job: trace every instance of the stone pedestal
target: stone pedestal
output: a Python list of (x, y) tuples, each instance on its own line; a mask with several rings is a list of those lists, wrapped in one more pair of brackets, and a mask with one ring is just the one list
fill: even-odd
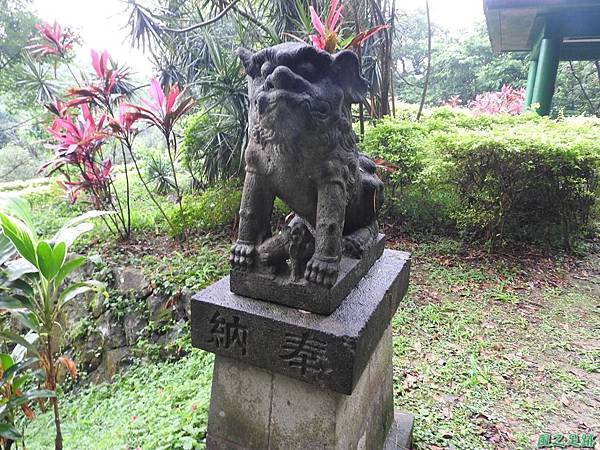
[(335, 311), (326, 316), (239, 296), (230, 292), (228, 278), (223, 279), (194, 297), (192, 303), (192, 342), (194, 346), (216, 353), (207, 439), (207, 449), (289, 450), (298, 449), (409, 449), (413, 418), (405, 415), (394, 415), (393, 400), (392, 344), (391, 319), (407, 289), (410, 260), (407, 253), (386, 250), (383, 255)]

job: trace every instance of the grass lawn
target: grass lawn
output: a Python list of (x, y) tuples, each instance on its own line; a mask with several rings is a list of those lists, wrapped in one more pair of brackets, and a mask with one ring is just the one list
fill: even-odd
[(534, 449), (540, 432), (572, 434), (597, 431), (600, 427), (600, 254), (582, 260), (566, 259), (559, 261), (537, 255), (489, 256), (452, 241), (442, 241), (436, 244), (415, 245), (411, 293), (394, 319), (395, 338), (394, 343), (395, 398), (397, 407), (416, 414), (415, 442), (418, 449)]
[[(600, 257), (594, 256), (578, 261), (568, 259), (557, 262), (543, 257), (521, 260), (510, 258), (497, 259), (461, 248), (458, 242), (443, 241), (433, 244), (401, 243), (415, 252), (411, 292), (394, 319), (394, 371), (396, 407), (416, 414), (415, 443), (417, 449), (460, 449), (533, 448), (541, 432), (581, 433), (600, 428)], [(206, 428), (212, 361), (210, 356), (200, 351), (192, 351), (188, 356), (174, 363), (143, 364), (134, 368), (108, 385), (97, 386), (67, 395), (63, 402), (65, 449), (180, 449), (203, 448), (202, 441)], [(51, 416), (41, 415), (29, 428), (28, 449), (50, 449), (51, 437)]]
[[(600, 253), (597, 249), (580, 258), (533, 253), (531, 248), (494, 256), (455, 240), (429, 237), (414, 241), (401, 237), (391, 239), (390, 246), (414, 253), (410, 292), (394, 319), (394, 375), (396, 408), (416, 414), (415, 441), (416, 449), (533, 449), (541, 432), (575, 434), (600, 430)], [(212, 370), (212, 356), (192, 349), (176, 362), (141, 361), (109, 384), (76, 388), (61, 398), (65, 450), (162, 449), (203, 449)], [(221, 234), (199, 240), (187, 251), (167, 238), (146, 239), (143, 234), (128, 245), (106, 244), (106, 237), (100, 232), (94, 241), (86, 242), (85, 250), (98, 251), (100, 246), (120, 264), (144, 263), (153, 269), (150, 275), (169, 285), (201, 287), (219, 278), (224, 272), (229, 235)], [(31, 193), (34, 211), (45, 229), (54, 230), (63, 219), (79, 212), (58, 201), (54, 195)], [(27, 429), (29, 450), (45, 450), (53, 447), (52, 416), (42, 413)], [(153, 219), (148, 219), (137, 233), (157, 233)], [(52, 222), (42, 221), (43, 215), (52, 215)], [(189, 340), (181, 344), (189, 349)]]

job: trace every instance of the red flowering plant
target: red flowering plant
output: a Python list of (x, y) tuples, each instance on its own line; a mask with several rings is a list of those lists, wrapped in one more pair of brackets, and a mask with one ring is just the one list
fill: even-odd
[[(193, 99), (185, 94), (178, 85), (172, 85), (165, 93), (157, 79), (151, 79), (149, 91), (150, 101), (142, 99), (144, 106), (129, 104), (125, 105), (133, 111), (126, 113), (127, 120), (135, 121), (140, 120), (149, 124), (159, 129), (165, 140), (168, 155), (181, 216), (184, 215), (181, 190), (177, 176), (176, 163), (179, 158), (178, 145), (174, 126), (192, 107), (194, 103)], [(173, 229), (181, 238), (185, 238), (185, 229), (178, 232)], [(169, 222), (172, 228), (173, 224)]]
[(524, 107), (525, 89), (521, 88), (513, 88), (505, 83), (499, 92), (490, 92), (482, 94), (476, 96), (475, 100), (469, 104), (469, 109), (479, 114), (502, 114), (517, 115), (521, 113)]
[[(45, 106), (55, 117), (48, 130), (54, 141), (48, 146), (54, 151), (54, 158), (41, 168), (49, 174), (59, 170), (67, 179), (62, 184), (72, 202), (76, 201), (85, 191), (95, 208), (115, 211), (114, 215), (106, 216), (105, 221), (110, 230), (127, 239), (131, 232), (131, 216), (130, 185), (128, 163), (132, 162), (140, 179), (151, 199), (158, 208), (176, 235), (176, 230), (160, 204), (156, 199), (144, 178), (133, 149), (134, 140), (139, 131), (135, 126), (136, 121), (143, 121), (157, 127), (165, 137), (169, 156), (171, 160), (175, 178), (175, 162), (177, 158), (177, 144), (174, 129), (175, 124), (192, 106), (192, 99), (184, 96), (178, 86), (174, 86), (165, 94), (156, 80), (150, 82), (150, 101), (142, 100), (143, 105), (135, 105), (124, 102), (135, 91), (129, 80), (130, 70), (117, 65), (106, 51), (100, 52), (91, 50), (93, 74), (89, 79), (81, 80), (73, 77), (78, 87), (67, 90), (67, 101), (59, 99)], [(114, 155), (116, 150), (120, 150), (123, 162), (126, 185), (126, 193), (120, 194), (115, 185), (112, 171), (113, 161), (109, 155)], [(178, 198), (181, 209), (180, 185), (176, 184)], [(106, 145), (113, 150), (104, 152)]]
[[(124, 238), (129, 237), (131, 229), (130, 191), (126, 150), (130, 151), (134, 133), (131, 126), (132, 121), (126, 118), (119, 106), (124, 98), (120, 84), (125, 84), (129, 71), (125, 69), (118, 69), (106, 51), (100, 53), (91, 51), (92, 63), (96, 78), (86, 81), (74, 79), (79, 87), (70, 89), (67, 94), (68, 102), (58, 99), (45, 106), (55, 117), (48, 131), (52, 137), (52, 141), (48, 146), (54, 153), (54, 158), (41, 168), (49, 175), (59, 170), (67, 179), (62, 184), (71, 202), (75, 202), (84, 191), (95, 209), (114, 210), (116, 214), (106, 217), (105, 222), (112, 231)], [(104, 146), (109, 143), (121, 146), (126, 179), (126, 195), (120, 195), (115, 186), (112, 174), (113, 160), (104, 154)], [(116, 137), (126, 139), (127, 149), (121, 140), (114, 142), (109, 138)], [(116, 124), (122, 124), (121, 133), (115, 133)]]
[(334, 53), (341, 48), (357, 49), (367, 40), (375, 34), (384, 29), (389, 28), (388, 24), (379, 25), (368, 30), (360, 32), (354, 36), (343, 40), (339, 38), (342, 30), (342, 22), (343, 18), (342, 14), (344, 7), (339, 0), (332, 0), (324, 23), (314, 7), (310, 6), (311, 23), (317, 33), (309, 36), (311, 43), (316, 47), (330, 53)]
[(47, 23), (41, 24), (36, 24), (35, 26), (39, 33), (34, 43), (26, 48), (33, 56), (43, 56), (54, 55), (64, 59), (77, 41), (77, 36), (70, 29), (64, 29), (56, 22), (52, 25)]
[[(115, 209), (111, 179), (112, 159), (103, 157), (102, 148), (108, 136), (106, 128), (107, 118), (106, 114), (101, 114), (99, 118), (95, 119), (87, 104), (82, 104), (78, 106), (79, 113), (76, 117), (71, 110), (66, 111), (55, 105), (49, 109), (58, 113), (48, 130), (52, 137), (52, 142), (46, 146), (53, 150), (54, 158), (41, 167), (49, 174), (59, 170), (67, 179), (59, 183), (65, 188), (67, 195), (72, 203), (76, 201), (82, 192), (87, 192), (94, 209)], [(123, 224), (115, 218), (109, 226), (121, 232)]]
[(456, 95), (452, 95), (450, 98), (442, 103), (442, 106), (447, 106), (451, 108), (456, 108), (460, 105), (461, 101), (460, 96)]
[(105, 51), (100, 54), (94, 50), (91, 51), (92, 64), (97, 78), (95, 83), (89, 83), (83, 87), (73, 88), (69, 90), (69, 94), (72, 98), (68, 103), (69, 106), (75, 106), (84, 103), (94, 104), (111, 112), (114, 105), (118, 103), (128, 90), (125, 85), (130, 72), (128, 68), (118, 68), (116, 64), (112, 61), (107, 51)]
[[(517, 115), (523, 112), (524, 107), (525, 89), (521, 88), (513, 88), (505, 83), (499, 92), (488, 92), (477, 95), (475, 99), (467, 104), (468, 109), (477, 114), (487, 114), (491, 115), (502, 114)], [(458, 95), (452, 95), (449, 99), (442, 103), (442, 106), (447, 106), (453, 108), (459, 107), (462, 102)]]

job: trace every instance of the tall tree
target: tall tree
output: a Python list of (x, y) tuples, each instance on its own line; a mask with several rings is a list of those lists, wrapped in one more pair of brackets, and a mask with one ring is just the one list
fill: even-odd
[(29, 0), (0, 0), (0, 94), (5, 102), (12, 106), (29, 107), (33, 106), (33, 99), (27, 96), (14, 95), (20, 92), (19, 83), (21, 78), (26, 55), (23, 50), (35, 33), (34, 26), (37, 20), (35, 16), (27, 10), (30, 6)]

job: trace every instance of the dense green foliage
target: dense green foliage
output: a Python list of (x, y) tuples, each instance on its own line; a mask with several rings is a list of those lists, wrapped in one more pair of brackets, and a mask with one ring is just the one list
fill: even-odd
[(179, 226), (186, 227), (190, 229), (198, 229), (208, 231), (217, 229), (227, 225), (233, 225), (238, 212), (241, 200), (241, 187), (231, 183), (211, 187), (198, 195), (192, 195), (184, 197), (184, 216), (183, 221), (179, 211), (175, 211), (174, 222)]
[(239, 174), (243, 171), (242, 156), (242, 147), (245, 142), (245, 131), (244, 124), (237, 121), (231, 115), (208, 113), (202, 111), (188, 118), (183, 134), (183, 156), (184, 164), (191, 176), (195, 185), (202, 185), (208, 183), (214, 183), (219, 180), (228, 179)]
[[(203, 448), (202, 442), (206, 429), (212, 367), (212, 355), (196, 351), (176, 363), (163, 363), (134, 367), (125, 376), (115, 378), (112, 383), (89, 387), (81, 392), (68, 394), (63, 411), (64, 421), (65, 449), (87, 449), (104, 450), (141, 448), (142, 449), (165, 450), (178, 449), (187, 450)], [(52, 447), (52, 434), (45, 431), (52, 426), (51, 416), (46, 413), (30, 425), (27, 435), (31, 438), (26, 442), (29, 449), (47, 449)]]
[(388, 212), (393, 216), (399, 216), (419, 227), (449, 226), (465, 233), (483, 238), (493, 244), (507, 240), (544, 241), (569, 247), (572, 239), (590, 228), (598, 194), (598, 176), (600, 168), (600, 124), (592, 120), (577, 119), (557, 121), (528, 114), (514, 118), (507, 116), (476, 116), (443, 108), (435, 111), (419, 124), (407, 119), (399, 120), (387, 119), (367, 131), (361, 147), (364, 151), (391, 164), (384, 173), (388, 180)]
[[(459, 96), (462, 106), (467, 106), (476, 96), (485, 92), (497, 91), (505, 84), (516, 88), (525, 87), (529, 61), (527, 53), (506, 53), (496, 54), (492, 51), (486, 26), (483, 21), (460, 33), (450, 33), (435, 24), (435, 16), (433, 25), (432, 70), (427, 99), (428, 104), (438, 106), (449, 100), (451, 96)], [(408, 103), (418, 103), (422, 94), (423, 82), (427, 64), (427, 22), (424, 10), (414, 10), (409, 13), (399, 12), (396, 35), (394, 42), (394, 57), (398, 62), (395, 80), (396, 89), (395, 93), (399, 100)], [(552, 112), (552, 116), (585, 114), (598, 115), (600, 111), (600, 63), (596, 61), (582, 61), (573, 63), (561, 62), (558, 73)]]

